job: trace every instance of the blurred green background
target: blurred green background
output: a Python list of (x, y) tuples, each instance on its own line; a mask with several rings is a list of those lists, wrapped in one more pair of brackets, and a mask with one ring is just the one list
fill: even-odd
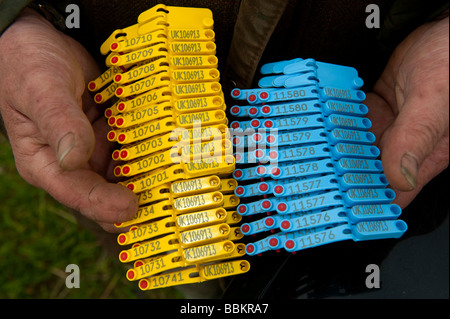
[[(0, 134), (0, 298), (38, 298), (42, 299), (85, 298), (183, 298), (173, 287), (143, 292), (139, 290), (136, 282), (129, 282), (125, 277), (126, 269), (116, 256), (112, 256), (105, 252), (92, 233), (78, 225), (74, 217), (61, 205), (45, 192), (27, 184), (16, 171), (14, 160), (10, 146), (5, 137)], [(65, 271), (67, 264), (77, 264), (80, 268), (80, 288), (68, 289), (65, 284), (66, 278), (69, 274)]]

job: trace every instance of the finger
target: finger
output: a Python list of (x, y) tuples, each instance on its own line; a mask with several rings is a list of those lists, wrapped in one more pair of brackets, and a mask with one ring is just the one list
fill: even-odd
[[(387, 178), (393, 187), (401, 191), (410, 191), (416, 189), (420, 170), (423, 163), (433, 151), (438, 143), (448, 131), (448, 119), (449, 115), (448, 102), (448, 82), (444, 83), (434, 82), (418, 87), (399, 98), (405, 100), (393, 125), (383, 135), (380, 145), (384, 169)], [(401, 89), (398, 94), (402, 94)]]
[(63, 78), (53, 78), (50, 73), (46, 72), (34, 76), (34, 77), (27, 86), (27, 100), (22, 108), (23, 112), (36, 124), (42, 135), (54, 151), (62, 169), (73, 170), (87, 162), (94, 148), (94, 133), (91, 124), (82, 110), (81, 99), (76, 96), (76, 92), (71, 83), (66, 83)]
[[(32, 158), (28, 164), (22, 163), (18, 168), (25, 179), (36, 186), (45, 190), (59, 202), (68, 207), (75, 209), (88, 218), (102, 225), (112, 224), (126, 221), (132, 219), (137, 211), (138, 207), (138, 203), (137, 196), (127, 188), (121, 185), (109, 183), (102, 177), (96, 173), (87, 166), (73, 171), (62, 171), (54, 159), (54, 155), (48, 146), (44, 148)], [(50, 163), (42, 167), (42, 163)]]

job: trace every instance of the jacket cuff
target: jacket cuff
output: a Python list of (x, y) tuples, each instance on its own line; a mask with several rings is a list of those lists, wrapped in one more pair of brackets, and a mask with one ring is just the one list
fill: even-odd
[(19, 16), (23, 9), (29, 5), (33, 0), (0, 0), (0, 35), (8, 28), (11, 23)]

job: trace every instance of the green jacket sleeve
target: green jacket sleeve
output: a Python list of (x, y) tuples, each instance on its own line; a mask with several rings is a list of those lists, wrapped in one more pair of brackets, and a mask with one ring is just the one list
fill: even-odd
[(32, 0), (0, 0), (0, 36), (7, 27), (8, 27), (21, 12), (24, 8), (32, 2)]

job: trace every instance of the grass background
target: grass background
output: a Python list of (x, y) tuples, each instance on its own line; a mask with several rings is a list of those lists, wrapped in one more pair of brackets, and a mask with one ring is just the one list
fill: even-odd
[[(104, 251), (92, 233), (78, 225), (74, 217), (61, 205), (45, 192), (26, 183), (16, 171), (13, 155), (8, 141), (0, 133), (0, 298), (37, 298), (42, 299), (83, 298), (182, 298), (175, 288), (167, 288), (141, 292), (135, 282), (129, 282), (125, 277), (126, 269), (115, 256), (111, 256)], [(69, 289), (65, 285), (67, 274), (64, 270), (68, 264), (77, 264), (80, 268), (80, 288)]]

